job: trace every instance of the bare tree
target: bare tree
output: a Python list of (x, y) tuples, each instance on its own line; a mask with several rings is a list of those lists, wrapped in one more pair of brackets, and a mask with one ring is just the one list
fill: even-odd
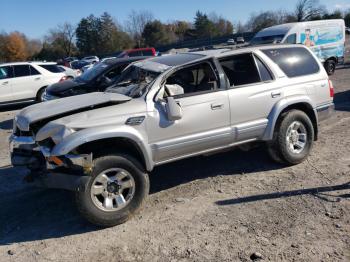
[(142, 38), (142, 32), (143, 32), (146, 25), (148, 23), (154, 20), (154, 17), (152, 13), (148, 11), (144, 10), (138, 11), (132, 10), (128, 17), (128, 18), (125, 24), (125, 28), (127, 32), (131, 35), (138, 44), (138, 46), (141, 46)]
[(65, 56), (70, 56), (72, 53), (74, 47), (74, 43), (76, 31), (74, 26), (71, 24), (66, 22), (62, 25), (58, 25), (56, 28), (49, 30), (49, 34), (45, 37), (45, 41), (49, 43), (57, 45), (59, 48), (63, 50)]
[(319, 4), (319, 0), (299, 0), (296, 6), (295, 11), (295, 15), (298, 22), (311, 20), (316, 17), (320, 17), (325, 11), (325, 7)]

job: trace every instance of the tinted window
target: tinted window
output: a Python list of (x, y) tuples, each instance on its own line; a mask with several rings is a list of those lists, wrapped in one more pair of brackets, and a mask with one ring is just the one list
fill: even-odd
[(34, 67), (30, 66), (28, 67), (30, 67), (30, 71), (31, 75), (40, 75), (40, 72), (35, 69)]
[(273, 78), (270, 72), (263, 62), (257, 57), (255, 57), (259, 72), (261, 81), (271, 81)]
[(146, 56), (154, 56), (154, 52), (153, 54), (152, 50), (146, 50), (142, 51), (143, 55)]
[(285, 42), (291, 44), (296, 44), (296, 34), (292, 34), (288, 36)]
[(2, 66), (4, 67), (0, 67), (0, 79), (5, 79), (12, 78), (13, 76), (13, 70), (11, 66)]
[(40, 66), (49, 71), (53, 73), (60, 73), (62, 72), (60, 68), (56, 65), (52, 64), (42, 64), (44, 65), (40, 65)]
[(317, 73), (319, 70), (319, 66), (317, 62), (307, 49), (303, 48), (294, 48), (267, 49), (261, 51), (264, 53), (275, 62), (288, 77), (295, 77), (307, 75)]
[(18, 65), (14, 66), (14, 71), (15, 77), (17, 77), (30, 76), (30, 72), (29, 65)]
[(229, 80), (231, 86), (237, 86), (255, 83), (260, 82), (260, 76), (256, 66), (255, 61), (253, 56), (250, 52), (249, 54), (242, 54), (233, 56), (226, 58), (220, 60), (220, 63), (225, 73)]
[(281, 42), (285, 35), (283, 34), (279, 35), (271, 35), (259, 37), (255, 37), (251, 40), (251, 44), (255, 45), (279, 43)]
[(142, 56), (142, 52), (140, 51), (133, 51), (129, 53), (128, 56), (131, 57)]

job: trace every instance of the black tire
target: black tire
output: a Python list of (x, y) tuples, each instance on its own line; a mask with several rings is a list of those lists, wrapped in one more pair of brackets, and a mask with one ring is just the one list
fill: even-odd
[[(76, 192), (76, 204), (79, 211), (83, 217), (93, 224), (104, 227), (109, 227), (121, 224), (130, 219), (141, 207), (145, 199), (149, 192), (149, 181), (148, 174), (142, 171), (141, 165), (136, 160), (129, 156), (120, 154), (118, 155), (109, 155), (100, 157), (94, 160), (94, 167), (92, 172), (90, 181), (88, 182), (85, 192)], [(114, 211), (105, 211), (98, 208), (91, 198), (91, 191), (94, 180), (100, 173), (111, 168), (121, 168), (127, 171), (133, 178), (135, 182), (135, 192), (129, 203), (121, 209)]]
[[(308, 156), (312, 148), (314, 139), (314, 130), (313, 125), (309, 117), (303, 112), (299, 110), (291, 110), (281, 116), (277, 122), (274, 134), (273, 139), (269, 144), (268, 152), (273, 160), (280, 163), (284, 163), (289, 165), (293, 165), (298, 164), (304, 161)], [(291, 151), (287, 141), (287, 132), (289, 127), (296, 121), (302, 124), (302, 127), (305, 129), (306, 137), (304, 148), (300, 152), (296, 153)]]
[(328, 75), (333, 75), (335, 71), (336, 65), (335, 61), (333, 60), (327, 60), (324, 64), (325, 69)]
[(46, 89), (46, 87), (42, 87), (44, 88), (41, 88), (38, 92), (36, 96), (36, 101), (39, 102), (43, 102), (42, 96)]

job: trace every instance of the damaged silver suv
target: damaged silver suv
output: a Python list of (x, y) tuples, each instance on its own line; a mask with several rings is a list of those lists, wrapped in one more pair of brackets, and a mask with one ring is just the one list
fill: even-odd
[(318, 134), (318, 122), (328, 116), (333, 110), (333, 88), (323, 67), (309, 50), (301, 46), (271, 46), (244, 48), (237, 50), (217, 50), (194, 53), (187, 53), (154, 58), (132, 64), (124, 70), (118, 83), (103, 93), (93, 93), (51, 101), (27, 107), (15, 117), (13, 133), (10, 138), (11, 158), (13, 166), (25, 166), (31, 170), (28, 179), (40, 185), (51, 188), (61, 188), (75, 191), (77, 206), (82, 215), (92, 223), (103, 226), (113, 226), (127, 221), (141, 206), (149, 190), (148, 174), (155, 166), (193, 156), (221, 150), (256, 141), (264, 141), (270, 155), (277, 161), (291, 165), (300, 163), (307, 157)]

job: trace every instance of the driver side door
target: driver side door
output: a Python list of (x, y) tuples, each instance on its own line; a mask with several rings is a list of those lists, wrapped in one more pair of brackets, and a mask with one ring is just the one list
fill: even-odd
[(156, 164), (206, 152), (227, 145), (231, 140), (230, 117), (229, 100), (226, 88), (225, 86), (220, 86), (219, 76), (213, 71), (214, 66), (211, 62), (207, 61), (179, 70), (167, 79), (165, 86), (174, 75), (180, 79), (177, 84), (181, 86), (184, 90), (183, 94), (173, 96), (178, 105), (181, 107), (182, 115), (181, 119), (174, 121), (170, 121), (167, 116), (166, 107), (166, 96), (172, 95), (166, 94), (163, 100), (155, 102), (155, 107), (153, 112), (149, 114), (147, 123), (149, 138), (149, 142), (151, 146), (153, 155), (153, 160)]

